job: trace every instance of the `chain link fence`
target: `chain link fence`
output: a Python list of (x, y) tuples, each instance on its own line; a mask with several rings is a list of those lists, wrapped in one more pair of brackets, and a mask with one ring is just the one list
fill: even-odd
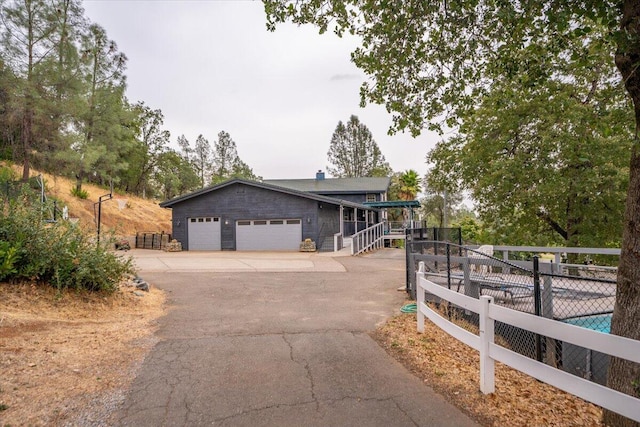
[[(494, 296), (494, 303), (516, 310), (609, 334), (616, 293), (616, 267), (587, 264), (568, 264), (539, 259), (536, 255), (529, 260), (504, 260), (494, 257), (492, 246), (481, 246), (474, 249), (451, 243), (431, 241), (408, 241), (407, 246), (408, 292), (415, 300), (416, 294), (415, 275), (419, 262), (424, 262), (426, 278), (439, 285), (474, 298), (486, 295)], [(495, 330), (497, 343), (528, 357), (601, 384), (605, 384), (609, 360), (607, 355), (568, 343), (559, 341), (496, 321)], [(427, 300), (439, 308), (441, 313), (450, 320), (462, 327), (477, 334), (478, 328), (478, 315), (443, 303), (433, 295), (427, 295)]]

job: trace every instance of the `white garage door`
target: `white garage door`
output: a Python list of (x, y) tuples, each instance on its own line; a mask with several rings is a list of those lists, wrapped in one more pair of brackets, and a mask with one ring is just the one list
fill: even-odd
[(284, 220), (239, 220), (236, 224), (236, 250), (242, 251), (283, 250), (299, 250), (302, 234), (302, 224), (300, 219), (288, 219)]
[(188, 219), (188, 232), (189, 250), (221, 250), (221, 227), (220, 218), (216, 217), (197, 217)]

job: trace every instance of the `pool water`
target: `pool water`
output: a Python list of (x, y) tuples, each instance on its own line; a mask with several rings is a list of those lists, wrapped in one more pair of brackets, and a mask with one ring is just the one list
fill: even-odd
[(593, 330), (604, 333), (610, 333), (611, 320), (612, 314), (605, 314), (603, 315), (599, 315), (583, 317), (576, 318), (563, 320), (563, 322), (569, 324)]

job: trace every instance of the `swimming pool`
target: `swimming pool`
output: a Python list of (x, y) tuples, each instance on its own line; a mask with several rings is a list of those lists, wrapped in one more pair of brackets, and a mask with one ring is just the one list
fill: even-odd
[(601, 314), (603, 315), (598, 315), (581, 317), (563, 320), (565, 323), (593, 330), (604, 333), (610, 333), (611, 321), (612, 314)]

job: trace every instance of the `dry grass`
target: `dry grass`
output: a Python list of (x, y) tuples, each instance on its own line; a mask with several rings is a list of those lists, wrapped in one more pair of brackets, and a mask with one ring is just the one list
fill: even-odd
[[(142, 296), (136, 296), (128, 286), (111, 295), (84, 293), (69, 291), (60, 293), (51, 288), (25, 284), (15, 285), (0, 283), (0, 426), (17, 425), (94, 425), (102, 423), (122, 398), (139, 365), (155, 342), (153, 334), (157, 320), (164, 312), (164, 293), (153, 288)], [(158, 207), (158, 201), (114, 194), (114, 199), (102, 204), (102, 231), (111, 231), (121, 236), (132, 236), (138, 231), (171, 231), (171, 211)], [(78, 218), (80, 226), (94, 233), (94, 204), (100, 196), (109, 193), (106, 189), (84, 183), (83, 187), (90, 195), (86, 201), (70, 195), (75, 182), (43, 173), (47, 194), (68, 206), (70, 218)], [(127, 199), (121, 207), (117, 200)]]
[(128, 286), (112, 295), (69, 292), (57, 293), (54, 289), (25, 285), (0, 284), (0, 392), (0, 425), (75, 425), (80, 417), (106, 417), (122, 397), (122, 393), (132, 379), (136, 368), (155, 342), (153, 336), (157, 320), (164, 312), (164, 293), (154, 288), (143, 296), (135, 296)]
[(456, 340), (425, 319), (425, 334), (417, 333), (416, 314), (404, 314), (395, 317), (377, 330), (372, 335), (381, 346), (434, 389), (483, 425), (504, 427), (517, 426), (556, 426), (560, 427), (583, 426), (601, 426), (602, 410), (598, 407), (501, 364), (496, 363), (496, 393), (484, 396), (479, 390), (479, 353)]
[[(150, 200), (128, 195), (114, 194), (113, 200), (109, 200), (102, 203), (101, 223), (101, 231), (112, 231), (119, 236), (133, 236), (139, 231), (162, 232), (171, 233), (171, 211), (158, 207), (159, 200)], [(75, 182), (69, 179), (43, 173), (47, 196), (55, 198), (68, 206), (70, 218), (79, 218), (79, 223), (83, 228), (94, 230), (96, 226), (95, 224), (94, 205), (101, 196), (109, 193), (108, 189), (84, 183), (82, 188), (89, 193), (88, 199), (83, 200), (71, 195), (71, 191), (75, 186)], [(16, 172), (20, 173), (21, 169), (15, 165)], [(32, 171), (32, 175), (37, 175), (38, 171)]]

